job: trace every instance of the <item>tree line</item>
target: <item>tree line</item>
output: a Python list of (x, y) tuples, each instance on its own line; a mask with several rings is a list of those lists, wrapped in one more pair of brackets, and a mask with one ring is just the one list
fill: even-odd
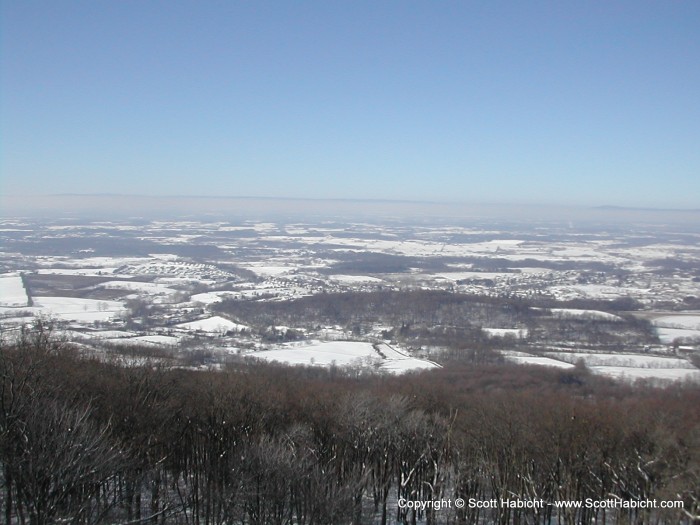
[[(348, 292), (324, 293), (283, 301), (263, 301), (228, 299), (211, 306), (217, 313), (230, 317), (250, 326), (265, 327), (281, 325), (312, 330), (321, 326), (341, 326), (350, 333), (361, 335), (377, 324), (393, 326), (393, 333), (387, 333), (391, 338), (412, 346), (429, 345), (458, 349), (464, 344), (488, 346), (488, 336), (482, 331), (481, 327), (527, 329), (529, 341), (535, 343), (550, 343), (564, 341), (575, 341), (582, 344), (620, 348), (658, 343), (658, 339), (650, 323), (621, 312), (636, 307), (632, 302), (624, 300), (603, 301), (599, 300), (557, 301), (545, 298), (539, 300), (516, 297), (493, 297), (438, 290), (380, 290), (368, 292)], [(550, 308), (572, 308), (598, 310), (619, 314), (617, 320), (612, 321), (591, 316), (574, 318), (551, 315)]]
[[(235, 361), (218, 370), (175, 369), (161, 366), (156, 359), (135, 367), (86, 357), (39, 325), (11, 341), (4, 340), (0, 349), (0, 499), (2, 522), (36, 524), (64, 523), (87, 524), (166, 523), (199, 524), (548, 523), (693, 523), (700, 513), (700, 387), (680, 384), (665, 388), (621, 384), (590, 375), (582, 365), (565, 371), (503, 364), (456, 365), (430, 372), (397, 377), (349, 375), (338, 369), (295, 368)], [(541, 499), (547, 501), (619, 498), (626, 501), (650, 499), (683, 501), (683, 510), (635, 509), (475, 508), (417, 509), (399, 505), (399, 501), (429, 501), (458, 498), (486, 501), (495, 498)]]

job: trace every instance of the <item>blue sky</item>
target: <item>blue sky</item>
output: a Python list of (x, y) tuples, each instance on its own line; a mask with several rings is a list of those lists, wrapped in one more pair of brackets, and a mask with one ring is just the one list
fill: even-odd
[(700, 1), (512, 1), (273, 1), (1, 1), (0, 190), (6, 194), (97, 193), (381, 199), (679, 207), (700, 207)]

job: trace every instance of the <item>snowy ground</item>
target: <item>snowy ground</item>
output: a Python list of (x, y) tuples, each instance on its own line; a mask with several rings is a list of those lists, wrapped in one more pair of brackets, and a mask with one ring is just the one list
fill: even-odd
[(19, 307), (28, 306), (28, 297), (23, 284), (21, 276), (18, 273), (0, 274), (0, 306), (7, 307)]
[(152, 296), (171, 295), (177, 293), (177, 290), (161, 284), (149, 282), (129, 281), (108, 281), (98, 285), (99, 288), (132, 291), (140, 294)]
[(623, 380), (649, 379), (663, 381), (700, 381), (700, 371), (685, 359), (639, 354), (625, 354), (578, 352), (548, 352), (543, 356), (514, 351), (503, 351), (502, 353), (507, 360), (515, 363), (547, 366), (561, 368), (573, 368), (577, 362), (582, 361), (594, 373)]
[[(89, 324), (96, 322), (103, 322), (112, 320), (124, 314), (126, 310), (121, 302), (113, 301), (64, 297), (33, 297), (33, 307), (15, 308), (11, 311), (27, 312), (37, 317)], [(6, 314), (12, 310), (5, 308), (0, 308), (0, 313)]]
[(119, 337), (111, 339), (107, 339), (104, 341), (121, 345), (141, 345), (166, 346), (175, 346), (179, 344), (180, 338), (175, 336), (155, 335), (148, 335), (144, 336), (139, 336), (127, 338)]
[(575, 317), (594, 318), (615, 321), (620, 321), (621, 319), (619, 316), (605, 312), (595, 310), (560, 308), (554, 308), (549, 310), (554, 315), (560, 317)]
[(613, 353), (595, 353), (573, 352), (568, 353), (560, 352), (548, 352), (545, 356), (573, 364), (582, 359), (586, 365), (590, 367), (597, 366), (622, 367), (659, 370), (657, 369), (696, 369), (693, 365), (684, 359), (669, 357), (653, 356), (641, 354)]
[(639, 379), (667, 381), (687, 381), (700, 382), (700, 371), (696, 369), (675, 369), (671, 368), (665, 369), (655, 369), (605, 366), (595, 366), (590, 369), (595, 373), (603, 375), (617, 379), (633, 381)]
[[(624, 228), (581, 228), (569, 223), (496, 222), (470, 218), (467, 224), (391, 221), (385, 223), (339, 220), (303, 222), (260, 221), (247, 218), (235, 222), (225, 219), (149, 220), (64, 224), (59, 221), (0, 220), (0, 296), (0, 325), (11, 328), (30, 320), (25, 314), (54, 318), (88, 338), (171, 344), (183, 339), (239, 348), (263, 348), (286, 330), (265, 331), (274, 319), (250, 328), (219, 315), (217, 304), (224, 300), (275, 302), (316, 294), (375, 290), (436, 289), (494, 297), (544, 298), (548, 301), (631, 298), (643, 305), (642, 313), (660, 312), (652, 319), (661, 342), (669, 348), (678, 342), (696, 351), (700, 337), (700, 312), (682, 312), (688, 299), (700, 298), (700, 234), (693, 228), (667, 230), (637, 224)], [(286, 361), (320, 365), (362, 363), (389, 372), (436, 366), (383, 345), (375, 349), (370, 343), (343, 341), (350, 336), (348, 326), (314, 326), (305, 331), (296, 325), (293, 336), (316, 338), (311, 342), (287, 345), (254, 354), (263, 359), (282, 357)], [(689, 368), (665, 366), (647, 355), (606, 357), (584, 357), (594, 371), (612, 376), (687, 375)], [(551, 309), (552, 317), (588, 318), (594, 321), (622, 321), (621, 317), (605, 311), (583, 307)], [(511, 354), (508, 360), (571, 367), (574, 356)], [(487, 320), (482, 330), (493, 337), (512, 336), (525, 345), (529, 331)], [(378, 339), (396, 327), (367, 326), (364, 336)], [(135, 240), (147, 244), (130, 254), (122, 247)], [(146, 304), (140, 313), (136, 313), (135, 303)], [(566, 349), (568, 341), (552, 341)], [(25, 292), (20, 271), (28, 284)]]
[(500, 337), (511, 336), (520, 339), (526, 338), (528, 334), (528, 329), (520, 329), (498, 328), (492, 328), (482, 327), (482, 331), (486, 332), (488, 335), (493, 336)]
[(211, 334), (224, 334), (230, 331), (237, 332), (241, 332), (249, 329), (249, 327), (245, 325), (233, 322), (219, 316), (213, 316), (208, 318), (176, 325), (175, 328), (186, 331), (203, 332)]
[(674, 343), (676, 341), (684, 342), (693, 341), (700, 341), (700, 315), (670, 315), (666, 316), (661, 316), (654, 319), (653, 323), (656, 327), (657, 333), (661, 342), (668, 344)]
[(373, 345), (367, 342), (341, 341), (312, 341), (300, 343), (291, 343), (282, 345), (275, 349), (258, 352), (249, 355), (261, 359), (297, 365), (353, 367), (366, 367), (393, 373), (402, 373), (411, 371), (435, 368), (440, 366), (432, 362), (412, 357), (406, 353), (386, 344)]

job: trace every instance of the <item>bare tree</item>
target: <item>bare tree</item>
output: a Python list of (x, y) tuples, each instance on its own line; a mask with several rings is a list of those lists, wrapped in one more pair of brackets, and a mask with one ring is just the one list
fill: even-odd
[(63, 402), (36, 397), (27, 405), (30, 410), (14, 429), (13, 436), (14, 443), (8, 463), (14, 481), (15, 491), (22, 508), (26, 510), (31, 523), (38, 525), (52, 523), (58, 518), (70, 518), (75, 523), (96, 523), (100, 518), (114, 503), (114, 477), (124, 463), (124, 454), (116, 447), (107, 427), (100, 428), (90, 420), (90, 408), (79, 409), (68, 407)]

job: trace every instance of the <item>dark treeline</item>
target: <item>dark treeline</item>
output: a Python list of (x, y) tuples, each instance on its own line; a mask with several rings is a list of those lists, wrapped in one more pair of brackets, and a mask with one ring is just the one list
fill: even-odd
[[(2, 522), (35, 524), (62, 523), (288, 524), (443, 523), (690, 523), (700, 510), (700, 389), (696, 386), (675, 386), (664, 389), (618, 384), (592, 376), (582, 366), (568, 371), (507, 365), (455, 366), (427, 373), (399, 377), (351, 376), (335, 369), (290, 368), (239, 362), (217, 371), (170, 370), (151, 363), (128, 366), (83, 358), (39, 328), (3, 345), (0, 354), (0, 498)], [(428, 509), (424, 512), (399, 507), (400, 498), (411, 501), (516, 499), (571, 500), (683, 500), (684, 510), (526, 509)]]
[(549, 308), (572, 308), (598, 310), (614, 313), (625, 312), (635, 307), (634, 302), (625, 300), (603, 301), (597, 300), (556, 301), (545, 298), (539, 300), (514, 297), (494, 297), (437, 290), (417, 290), (322, 293), (285, 301), (225, 300), (213, 306), (216, 311), (251, 326), (263, 327), (283, 325), (299, 328), (340, 325), (360, 337), (376, 323), (393, 327), (393, 333), (386, 333), (388, 337), (416, 346), (422, 344), (440, 345), (454, 349), (467, 344), (489, 344), (480, 327), (528, 328), (530, 342), (550, 343), (560, 341), (612, 346), (621, 348), (658, 342), (650, 323), (624, 314), (616, 322), (593, 317), (574, 317), (550, 316)]
[[(513, 260), (496, 256), (491, 257), (473, 256), (449, 257), (426, 257), (390, 254), (375, 252), (345, 252), (337, 250), (328, 254), (330, 258), (338, 261), (321, 272), (326, 273), (342, 273), (357, 274), (374, 273), (379, 274), (401, 272), (407, 271), (411, 268), (420, 268), (425, 271), (448, 271), (452, 269), (449, 264), (471, 265), (470, 271), (481, 272), (500, 272), (507, 273), (520, 272), (522, 268), (546, 268), (559, 271), (574, 270), (584, 272), (605, 272), (609, 274), (624, 273), (613, 264), (600, 261), (560, 261), (532, 259)], [(337, 249), (343, 250), (343, 246), (338, 244)]]

